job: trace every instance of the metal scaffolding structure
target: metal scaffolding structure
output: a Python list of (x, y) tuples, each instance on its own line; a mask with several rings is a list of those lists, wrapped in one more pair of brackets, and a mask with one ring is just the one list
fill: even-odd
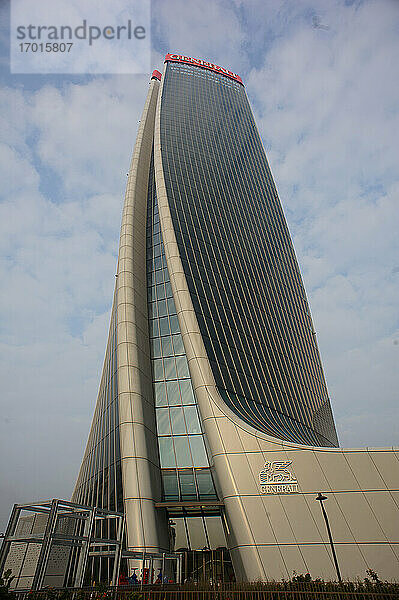
[[(122, 552), (122, 542), (124, 522), (124, 514), (58, 499), (43, 502), (26, 504), (15, 504), (12, 510), (0, 551), (0, 575), (4, 571), (12, 545), (16, 543), (39, 544), (41, 549), (37, 554), (37, 561), (30, 587), (31, 590), (40, 590), (44, 585), (52, 550), (57, 546), (69, 547), (69, 551), (66, 555), (64, 585), (67, 578), (72, 579), (72, 587), (82, 587), (89, 555), (112, 557), (114, 560), (112, 582), (116, 583), (118, 579)], [(31, 514), (31, 518), (40, 515), (44, 515), (42, 531), (38, 530), (27, 532), (19, 525), (28, 519)], [(115, 521), (115, 537), (107, 538), (95, 535), (105, 529), (97, 524), (111, 519)], [(15, 585), (22, 576), (24, 565), (23, 559)]]
[[(154, 561), (158, 564), (162, 574), (166, 572), (166, 565), (176, 563), (176, 583), (182, 583), (182, 554), (157, 553), (123, 550), (122, 546), (124, 531), (124, 514), (58, 499), (43, 502), (24, 504), (14, 504), (0, 550), (0, 575), (8, 568), (7, 561), (13, 544), (25, 545), (18, 573), (14, 573), (16, 589), (22, 591), (24, 586), (19, 585), (20, 580), (29, 580), (29, 584), (24, 588), (37, 591), (45, 587), (52, 555), (56, 547), (66, 547), (61, 573), (63, 584), (55, 587), (67, 587), (79, 588), (83, 586), (89, 558), (113, 558), (112, 578), (109, 585), (118, 585), (121, 562), (122, 558), (141, 566), (142, 573), (148, 573), (148, 581), (140, 583), (153, 583)], [(34, 572), (31, 577), (24, 576), (24, 564), (27, 554), (27, 549), (30, 544), (40, 545), (40, 549), (35, 550), (35, 563)], [(115, 531), (114, 537), (101, 537), (105, 520), (114, 520), (114, 526), (106, 529)], [(41, 527), (34, 527), (37, 515), (42, 515)]]

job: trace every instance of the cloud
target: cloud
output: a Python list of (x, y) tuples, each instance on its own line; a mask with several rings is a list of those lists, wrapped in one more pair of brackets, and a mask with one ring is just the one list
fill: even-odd
[(365, 341), (357, 347), (349, 347), (341, 352), (333, 355), (329, 361), (329, 372), (334, 383), (334, 392), (336, 397), (346, 399), (340, 404), (337, 418), (337, 424), (341, 440), (345, 446), (357, 447), (366, 446), (384, 446), (397, 445), (397, 367), (399, 355), (399, 345), (394, 343), (399, 337), (399, 330), (395, 330), (393, 334), (379, 339), (375, 337)]
[(295, 27), (289, 23), (290, 34), (276, 38), (260, 66), (252, 70), (248, 79), (248, 89), (256, 110), (256, 116), (279, 188), (308, 292), (331, 396), (343, 444), (373, 445), (395, 443), (396, 433), (382, 424), (399, 417), (394, 399), (398, 383), (393, 359), (396, 355), (392, 340), (398, 326), (397, 310), (398, 280), (394, 272), (398, 254), (397, 232), (399, 188), (396, 163), (399, 122), (399, 88), (393, 60), (399, 49), (397, 34), (399, 15), (392, 2), (368, 2), (349, 5), (338, 2), (322, 4), (322, 22), (328, 24), (329, 30), (312, 29), (306, 14), (306, 3), (302, 3)]
[[(153, 67), (160, 69), (165, 51), (178, 51), (210, 60), (242, 74), (276, 180), (307, 288), (341, 442), (346, 446), (397, 444), (397, 359), (399, 334), (396, 307), (398, 294), (397, 208), (398, 204), (397, 151), (399, 86), (393, 62), (398, 53), (398, 13), (394, 2), (318, 2), (317, 13), (329, 30), (315, 29), (311, 23), (316, 10), (311, 2), (239, 1), (201, 2), (179, 0), (153, 3)], [(0, 300), (2, 411), (0, 434), (2, 450), (2, 520), (7, 520), (9, 504), (53, 496), (70, 497), (91, 423), (105, 348), (115, 272), (119, 225), (127, 170), (148, 85), (148, 76), (115, 76), (90, 79), (10, 78), (0, 93), (0, 173), (2, 180), (0, 211), (0, 274), (5, 293)]]
[(3, 407), (0, 428), (2, 466), (1, 493), (3, 499), (0, 520), (8, 518), (9, 502), (33, 500), (45, 496), (69, 497), (78, 471), (94, 408), (108, 331), (109, 313), (115, 280), (116, 256), (125, 183), (136, 132), (148, 84), (148, 78), (138, 77), (125, 80), (115, 77), (98, 79), (79, 85), (66, 83), (61, 87), (46, 85), (35, 92), (23, 92), (9, 87), (2, 90), (3, 140), (0, 147), (2, 185), (0, 208), (0, 275), (5, 293), (0, 297), (1, 371)]
[[(150, 30), (150, 0), (132, 0), (128, 3), (124, 0), (115, 0), (111, 3), (99, 3), (95, 0), (87, 0), (83, 3), (77, 0), (43, 0), (39, 3), (33, 3), (28, 0), (19, 0), (11, 4), (10, 51), (11, 72), (16, 73), (95, 73), (126, 74), (147, 73), (150, 68), (150, 49), (151, 45)], [(39, 45), (35, 51), (30, 51), (26, 45), (32, 42)], [(53, 51), (47, 51), (47, 43), (52, 45)], [(45, 47), (45, 51), (41, 51), (41, 43)]]
[(233, 71), (240, 73), (247, 65), (246, 56), (243, 48), (246, 40), (244, 31), (238, 15), (230, 3), (218, 2), (211, 0), (204, 0), (200, 2), (181, 0), (175, 0), (171, 2), (158, 2), (154, 3), (153, 41), (155, 45), (161, 48), (163, 52), (175, 52), (212, 61)]
[(137, 76), (128, 79), (120, 78), (94, 80), (87, 85), (67, 85), (62, 90), (47, 86), (39, 90), (34, 97), (32, 107), (32, 118), (38, 130), (37, 149), (38, 156), (43, 165), (52, 169), (62, 177), (66, 193), (72, 191), (84, 197), (87, 193), (103, 193), (121, 186), (120, 182), (122, 174), (126, 176), (140, 112), (138, 108), (143, 101), (148, 83), (148, 77)]

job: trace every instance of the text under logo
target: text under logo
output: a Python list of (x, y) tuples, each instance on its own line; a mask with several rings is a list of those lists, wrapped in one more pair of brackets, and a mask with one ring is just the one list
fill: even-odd
[(292, 461), (267, 461), (264, 466), (264, 470), (260, 471), (259, 478), (262, 493), (269, 494), (276, 494), (293, 493), (298, 492), (298, 483), (295, 476), (288, 468), (292, 463)]

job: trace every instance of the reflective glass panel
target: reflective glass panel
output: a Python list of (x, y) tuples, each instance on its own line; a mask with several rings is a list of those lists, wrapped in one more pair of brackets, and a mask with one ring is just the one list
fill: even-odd
[(173, 298), (168, 298), (167, 302), (168, 308), (169, 315), (170, 314), (176, 314), (176, 310), (175, 305)]
[(163, 270), (159, 270), (155, 271), (155, 280), (156, 284), (158, 284), (163, 283), (164, 279)]
[(166, 392), (166, 388), (164, 383), (160, 383), (155, 383), (154, 385), (155, 399), (156, 406), (163, 406), (167, 405)]
[(177, 377), (176, 370), (175, 359), (176, 358), (173, 357), (169, 358), (164, 358), (165, 375), (165, 379), (167, 380), (176, 379)]
[(189, 544), (187, 538), (185, 521), (184, 518), (174, 518), (173, 521), (174, 524), (173, 527), (175, 530), (176, 535), (175, 539), (174, 550), (177, 551), (181, 549), (185, 549), (189, 548)]
[(166, 335), (170, 335), (170, 331), (168, 319), (167, 317), (162, 317), (164, 318), (159, 319), (159, 327), (160, 335), (162, 336)]
[(167, 310), (166, 300), (159, 300), (157, 304), (158, 306), (158, 316), (161, 317), (167, 316), (168, 313)]
[(190, 517), (187, 521), (188, 526), (191, 549), (195, 550), (199, 550), (203, 549), (208, 548), (207, 540), (205, 534), (203, 518), (201, 517)]
[(178, 356), (180, 357), (176, 357), (176, 362), (178, 377), (181, 378), (189, 378), (189, 373), (188, 364), (185, 356)]
[(159, 335), (159, 324), (157, 319), (154, 319), (150, 321), (150, 333), (151, 337), (158, 337)]
[(221, 516), (205, 516), (205, 522), (206, 526), (209, 540), (211, 548), (226, 547), (226, 539), (222, 523)]
[(153, 368), (154, 380), (157, 381), (164, 379), (164, 374), (163, 370), (162, 359), (156, 359), (154, 360), (153, 361)]
[(173, 443), (171, 437), (158, 437), (160, 454), (161, 468), (170, 468), (176, 466), (175, 458), (173, 448)]
[(183, 402), (183, 404), (195, 404), (195, 400), (191, 382), (190, 380), (181, 380), (179, 383), (181, 391)]
[(173, 356), (172, 340), (170, 336), (166, 336), (162, 338), (161, 337), (162, 347), (162, 352), (164, 357)]
[(170, 417), (172, 425), (172, 430), (174, 435), (185, 434), (186, 430), (183, 413), (183, 409), (180, 407), (172, 407), (168, 410), (170, 410)]
[(164, 491), (165, 499), (168, 500), (178, 500), (179, 496), (179, 491), (178, 484), (177, 475), (176, 471), (164, 471), (162, 475)]
[(181, 404), (181, 400), (179, 390), (179, 386), (177, 381), (168, 381), (166, 385), (167, 387), (167, 391), (168, 403), (170, 406), (175, 405), (179, 405)]
[(186, 406), (184, 409), (184, 414), (186, 422), (187, 430), (188, 433), (201, 433), (201, 429), (196, 406)]
[(163, 267), (163, 263), (162, 258), (163, 257), (159, 256), (155, 258), (154, 259), (154, 268), (155, 270), (160, 269)]
[(159, 338), (155, 338), (157, 339), (153, 339), (151, 343), (152, 345), (152, 357), (157, 358), (161, 357), (162, 356), (161, 351), (161, 347)]
[(170, 421), (169, 416), (169, 412), (168, 408), (160, 408), (156, 410), (157, 429), (159, 435), (170, 435), (171, 433)]
[(150, 320), (151, 318), (155, 318), (158, 316), (157, 313), (157, 304), (154, 302), (150, 302), (148, 306), (148, 313)]
[(208, 460), (203, 439), (201, 435), (195, 436), (190, 436), (190, 443), (191, 449), (193, 456), (193, 461), (195, 466), (204, 466), (204, 467), (208, 466)]
[(173, 339), (173, 345), (175, 355), (184, 354), (185, 351), (181, 334), (177, 334), (179, 335), (175, 335), (171, 338)]
[(179, 473), (180, 488), (183, 501), (190, 499), (196, 499), (197, 495), (196, 492), (196, 488), (193, 470), (185, 471), (180, 470)]
[(191, 467), (192, 463), (188, 442), (188, 438), (184, 436), (178, 436), (174, 438), (175, 444), (177, 464), (178, 467)]
[(172, 290), (171, 285), (169, 281), (168, 281), (165, 283), (166, 297), (172, 297)]
[(161, 299), (165, 298), (165, 286), (162, 284), (160, 284), (156, 286), (156, 291), (158, 300)]
[(180, 331), (177, 315), (172, 315), (170, 318), (170, 325), (172, 334), (179, 333)]
[(215, 491), (213, 482), (211, 474), (207, 468), (203, 470), (197, 470), (195, 471), (200, 497), (204, 498), (212, 496), (213, 498), (215, 495)]

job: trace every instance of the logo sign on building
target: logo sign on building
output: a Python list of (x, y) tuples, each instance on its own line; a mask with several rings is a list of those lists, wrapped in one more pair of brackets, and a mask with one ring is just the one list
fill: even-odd
[(196, 66), (216, 72), (236, 81), (243, 85), (241, 77), (229, 70), (212, 63), (203, 60), (181, 55), (173, 54), (168, 53), (165, 57), (165, 62), (176, 62), (188, 64)]
[(293, 461), (272, 461), (265, 463), (264, 468), (259, 474), (259, 480), (262, 493), (267, 494), (281, 494), (294, 493), (298, 492), (298, 483), (296, 478), (289, 468)]

